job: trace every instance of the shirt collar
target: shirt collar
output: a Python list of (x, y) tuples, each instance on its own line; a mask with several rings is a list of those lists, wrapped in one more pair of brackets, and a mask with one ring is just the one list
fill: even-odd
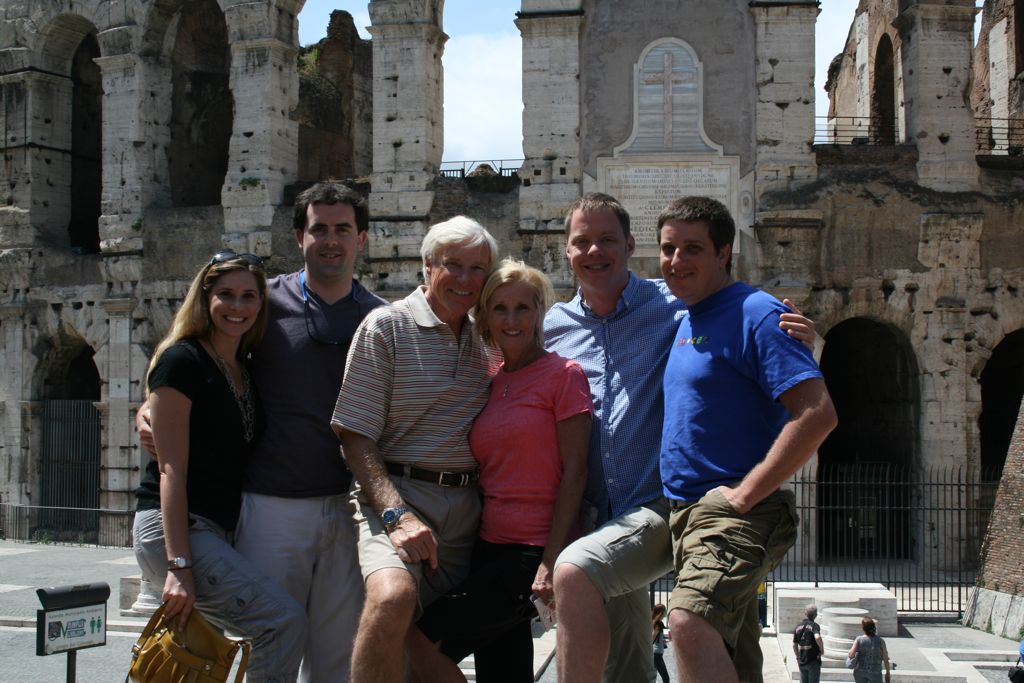
[(598, 318), (615, 318), (631, 308), (635, 301), (641, 287), (641, 279), (629, 270), (629, 279), (619, 298), (615, 310), (607, 316), (597, 316), (585, 302), (582, 287), (578, 288), (576, 299), (579, 313)]
[(430, 328), (441, 326), (445, 324), (436, 316), (425, 297), (426, 287), (420, 284), (406, 299), (409, 305), (410, 310), (417, 325)]

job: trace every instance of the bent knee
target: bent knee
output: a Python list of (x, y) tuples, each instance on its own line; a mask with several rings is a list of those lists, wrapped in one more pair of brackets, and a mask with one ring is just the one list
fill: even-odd
[(588, 587), (593, 587), (593, 583), (585, 571), (575, 564), (565, 562), (555, 566), (553, 585), (556, 592), (570, 592), (578, 590)]
[(696, 645), (721, 640), (721, 636), (711, 623), (699, 615), (682, 608), (678, 608), (671, 611), (668, 618), (668, 626), (674, 642), (680, 647), (684, 642), (688, 645)]
[(410, 619), (416, 606), (418, 597), (416, 584), (411, 574), (403, 570), (397, 570), (385, 569), (371, 574), (366, 583), (366, 592), (364, 606), (364, 612), (375, 612), (386, 618), (399, 618), (407, 613)]

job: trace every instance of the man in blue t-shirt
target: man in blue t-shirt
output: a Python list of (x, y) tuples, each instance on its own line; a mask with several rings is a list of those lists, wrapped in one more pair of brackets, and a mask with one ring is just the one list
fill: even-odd
[(731, 278), (731, 250), (735, 234), (734, 221), (723, 204), (705, 197), (688, 197), (673, 202), (659, 215), (660, 265), (667, 286), (687, 307), (690, 314), (681, 320), (663, 375), (664, 417), (660, 465), (664, 493), (671, 505), (670, 526), (677, 579), (669, 604), (669, 624), (682, 680), (708, 683), (762, 680), (756, 593), (758, 585), (795, 542), (797, 522), (793, 494), (779, 487), (810, 458), (836, 424), (836, 414), (819, 369), (808, 349), (778, 328), (785, 306), (770, 295)]

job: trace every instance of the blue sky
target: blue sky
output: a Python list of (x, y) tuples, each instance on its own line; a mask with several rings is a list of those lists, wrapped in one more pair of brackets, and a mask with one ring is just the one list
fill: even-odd
[[(444, 0), (444, 30), (450, 37), (444, 52), (445, 84), (445, 160), (493, 160), (522, 158), (521, 131), (522, 124), (520, 36), (513, 22), (520, 0)], [(816, 28), (815, 91), (817, 113), (821, 116), (827, 114), (827, 100), (823, 90), (828, 64), (843, 48), (858, 2), (854, 0), (822, 0)], [(369, 25), (368, 0), (307, 0), (299, 18), (299, 38), (302, 45), (315, 43), (324, 37), (330, 13), (334, 9), (345, 10), (352, 14), (361, 34), (366, 37), (365, 27)]]

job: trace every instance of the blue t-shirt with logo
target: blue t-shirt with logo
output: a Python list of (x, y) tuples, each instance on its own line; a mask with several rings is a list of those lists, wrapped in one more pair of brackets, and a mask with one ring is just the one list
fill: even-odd
[(693, 306), (682, 319), (670, 351), (663, 380), (665, 413), (660, 460), (664, 494), (670, 499), (693, 501), (719, 485), (737, 482), (763, 459), (790, 416), (778, 397), (799, 383), (822, 375), (808, 348), (779, 328), (780, 315), (788, 310), (775, 298), (742, 282), (734, 282)]

